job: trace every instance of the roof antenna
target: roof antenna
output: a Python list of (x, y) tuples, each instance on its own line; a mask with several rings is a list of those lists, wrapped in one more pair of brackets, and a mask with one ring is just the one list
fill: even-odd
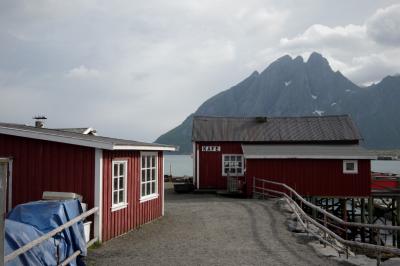
[(44, 120), (48, 119), (44, 116), (42, 115), (38, 115), (32, 118), (35, 120), (35, 127), (38, 128), (43, 128), (44, 126)]

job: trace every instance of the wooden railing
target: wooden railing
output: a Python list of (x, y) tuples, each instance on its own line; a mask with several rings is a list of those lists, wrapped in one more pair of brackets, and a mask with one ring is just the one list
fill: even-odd
[[(376, 255), (377, 259), (377, 265), (380, 264), (381, 255), (384, 253), (400, 256), (400, 249), (393, 247), (377, 245), (369, 243), (365, 243), (344, 239), (327, 227), (332, 223), (328, 223), (328, 218), (342, 226), (333, 225), (346, 232), (348, 227), (368, 228), (372, 231), (377, 231), (377, 235), (379, 235), (379, 230), (385, 230), (400, 231), (400, 226), (385, 225), (348, 222), (341, 219), (321, 208), (313, 204), (306, 200), (293, 189), (285, 184), (265, 179), (253, 178), (253, 195), (271, 196), (278, 195), (284, 198), (296, 216), (299, 222), (306, 231), (314, 236), (325, 244), (329, 245), (338, 250), (344, 251), (348, 257), (349, 248), (356, 248)], [(323, 219), (318, 220), (313, 218), (302, 209), (303, 205), (307, 206), (316, 212), (322, 214)], [(311, 230), (308, 226), (310, 223), (322, 231), (323, 236), (317, 234)], [(344, 248), (337, 246), (333, 240), (335, 240), (342, 244)], [(280, 190), (270, 188), (271, 186), (280, 187)]]
[[(56, 228), (42, 236), (28, 243), (20, 248), (5, 256), (4, 260), (4, 264), (14, 259), (18, 256), (28, 251), (34, 247), (49, 239), (69, 227), (81, 221), (87, 217), (97, 212), (99, 208), (95, 207), (87, 211), (76, 217), (64, 224)], [(81, 251), (78, 250), (71, 255), (62, 262), (58, 265), (66, 265), (81, 254)], [(86, 247), (89, 247), (99, 239), (95, 238), (87, 242)]]

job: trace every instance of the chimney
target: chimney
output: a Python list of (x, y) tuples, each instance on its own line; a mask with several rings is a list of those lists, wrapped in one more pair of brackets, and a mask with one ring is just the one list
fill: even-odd
[(48, 119), (44, 116), (36, 116), (33, 118), (35, 121), (35, 127), (38, 128), (43, 128), (44, 126), (44, 120)]

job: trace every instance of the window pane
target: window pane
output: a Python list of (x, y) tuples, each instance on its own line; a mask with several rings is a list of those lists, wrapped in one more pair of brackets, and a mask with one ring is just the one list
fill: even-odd
[(117, 204), (118, 202), (118, 191), (114, 191), (113, 194), (113, 204)]
[(150, 170), (152, 171), (152, 180), (155, 180), (156, 176), (156, 174), (155, 169)]
[(124, 173), (124, 163), (120, 163), (122, 164), (119, 164), (119, 175), (123, 175)]
[(230, 173), (234, 174), (235, 172), (235, 168), (230, 168)]
[(346, 170), (353, 171), (355, 168), (354, 163), (350, 162), (352, 163), (347, 163), (346, 166)]
[(118, 178), (113, 178), (113, 190), (114, 190), (118, 189)]
[(119, 203), (124, 202), (124, 191), (122, 190), (120, 191), (119, 192)]
[(236, 159), (237, 161), (241, 161), (241, 156), (237, 156)]
[(152, 158), (152, 165), (151, 163), (152, 167), (155, 167), (155, 156), (150, 157)]
[(150, 184), (152, 183), (147, 183), (146, 186), (146, 191), (148, 196), (151, 192), (150, 193), (151, 189), (150, 191)]
[(142, 176), (141, 174), (142, 180), (143, 183), (145, 180), (145, 176), (146, 170), (142, 170)]
[(228, 167), (229, 166), (229, 162), (225, 161), (224, 163), (224, 167)]
[(146, 157), (144, 156), (142, 156), (142, 168), (145, 168), (145, 161)]
[(114, 164), (114, 169), (113, 176), (117, 176), (118, 174), (118, 164)]
[(146, 194), (145, 188), (146, 188), (144, 183), (143, 185), (142, 183), (142, 196), (145, 196)]
[(155, 182), (150, 183), (152, 184), (151, 188), (152, 187), (151, 193), (154, 194), (155, 192)]
[(145, 170), (147, 171), (146, 174), (146, 181), (150, 181), (151, 179), (151, 174), (150, 169)]
[(229, 156), (224, 156), (224, 161), (229, 161)]
[(242, 162), (240, 160), (238, 163), (238, 167), (242, 168), (240, 167), (242, 167)]
[(124, 177), (120, 177), (119, 180), (119, 189), (123, 189), (124, 187)]
[(227, 174), (229, 169), (230, 168), (224, 168), (224, 173)]
[(237, 156), (231, 156), (230, 160), (233, 162), (235, 161), (236, 157)]
[(150, 156), (147, 156), (146, 162), (147, 161), (146, 163), (146, 167), (149, 168), (150, 168)]

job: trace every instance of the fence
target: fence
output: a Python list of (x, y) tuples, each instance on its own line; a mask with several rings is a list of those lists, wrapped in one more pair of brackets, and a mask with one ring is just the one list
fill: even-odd
[[(348, 227), (354, 227), (367, 228), (370, 230), (377, 231), (377, 235), (379, 236), (379, 230), (387, 230), (400, 231), (400, 226), (396, 226), (372, 224), (368, 224), (345, 221), (339, 218), (319, 207), (307, 201), (294, 190), (285, 184), (265, 179), (253, 178), (253, 195), (271, 196), (276, 195), (283, 196), (296, 216), (299, 222), (307, 232), (319, 239), (323, 243), (329, 245), (338, 250), (341, 250), (345, 252), (348, 257), (349, 248), (355, 248), (363, 252), (375, 254), (377, 259), (377, 265), (380, 265), (381, 256), (384, 253), (400, 256), (400, 249), (392, 247), (377, 245), (369, 243), (365, 243), (344, 239), (327, 227), (330, 226), (346, 232)], [(303, 210), (303, 204), (315, 212), (322, 214), (323, 219), (319, 221), (313, 218)], [(310, 230), (309, 224), (313, 224), (317, 228), (322, 231), (323, 235), (321, 236)], [(338, 246), (334, 240), (342, 244), (344, 248)], [(340, 227), (330, 222), (330, 220), (335, 222), (341, 226)], [(293, 199), (297, 199), (298, 203)]]
[[(79, 222), (89, 216), (97, 212), (99, 208), (95, 207), (87, 211), (76, 217), (64, 224), (56, 228), (44, 235), (32, 241), (11, 253), (4, 258), (4, 264), (14, 259), (18, 256), (26, 252), (50, 238), (61, 232), (67, 228)], [(62, 262), (59, 263), (59, 265), (67, 265), (74, 259), (80, 255), (81, 251), (75, 251), (71, 256), (67, 258)], [(86, 246), (88, 247), (98, 240), (96, 237), (87, 242)]]

